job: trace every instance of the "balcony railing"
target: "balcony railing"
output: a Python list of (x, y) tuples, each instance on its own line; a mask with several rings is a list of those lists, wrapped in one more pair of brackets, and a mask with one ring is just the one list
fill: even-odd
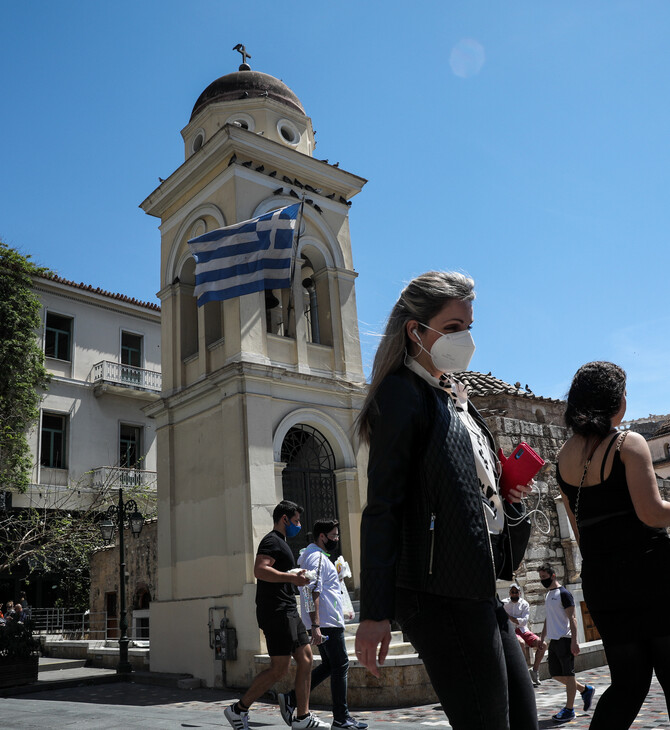
[(150, 471), (133, 468), (114, 467), (102, 466), (93, 469), (91, 485), (99, 489), (107, 488), (126, 487), (151, 487), (156, 488), (157, 478), (157, 473), (154, 471)]
[(162, 377), (161, 373), (110, 361), (103, 361), (94, 365), (92, 371), (92, 379), (94, 383), (104, 382), (151, 391), (160, 392), (162, 385)]

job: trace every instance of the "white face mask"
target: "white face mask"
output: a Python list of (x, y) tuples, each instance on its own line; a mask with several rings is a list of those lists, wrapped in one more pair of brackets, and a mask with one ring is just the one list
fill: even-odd
[[(467, 370), (475, 350), (475, 345), (469, 329), (453, 333), (443, 334), (434, 342), (429, 353), (423, 346), (419, 339), (419, 347), (429, 354), (436, 369), (445, 373)], [(439, 331), (426, 325), (422, 325), (435, 332)]]

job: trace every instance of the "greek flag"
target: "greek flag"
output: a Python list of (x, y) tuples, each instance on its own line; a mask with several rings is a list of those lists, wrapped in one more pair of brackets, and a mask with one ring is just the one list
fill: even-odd
[(300, 204), (298, 203), (245, 221), (209, 232), (188, 241), (192, 253), (196, 262), (196, 279), (195, 294), (199, 307), (209, 301), (220, 301), (267, 289), (290, 287), (290, 274), (294, 232)]

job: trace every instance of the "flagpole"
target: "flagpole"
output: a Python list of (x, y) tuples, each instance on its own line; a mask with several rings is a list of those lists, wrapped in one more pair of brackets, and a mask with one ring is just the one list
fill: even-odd
[[(305, 193), (303, 193), (296, 223), (297, 231), (292, 253), (290, 274), (289, 298), (285, 328), (288, 331), (290, 327), (290, 313), (292, 308), (294, 291), (293, 290), (293, 286), (295, 267), (299, 244), (300, 233), (303, 217), (303, 212), (305, 200)], [(296, 328), (296, 335), (297, 333), (297, 326)]]
[(300, 230), (302, 222), (305, 197), (304, 192), (303, 194), (296, 224), (297, 231), (293, 248), (292, 254), (290, 274), (291, 290), (292, 292), (292, 285), (295, 269), (295, 263), (297, 255), (300, 235)]

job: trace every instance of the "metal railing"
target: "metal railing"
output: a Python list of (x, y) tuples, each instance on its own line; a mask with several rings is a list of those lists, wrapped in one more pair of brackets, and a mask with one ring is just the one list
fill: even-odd
[(34, 634), (58, 635), (66, 639), (93, 639), (103, 640), (108, 638), (109, 627), (106, 612), (94, 613), (77, 611), (65, 608), (31, 608), (31, 618)]
[[(119, 639), (119, 616), (108, 616), (107, 612), (92, 613), (88, 611), (84, 612), (65, 608), (32, 608), (30, 617), (35, 635), (59, 636), (66, 640), (109, 640), (113, 641)], [(149, 641), (149, 626), (145, 611), (140, 611), (141, 620), (135, 621), (134, 631), (129, 631), (129, 637), (134, 640)]]
[(153, 391), (160, 392), (162, 385), (162, 375), (161, 373), (110, 361), (101, 361), (93, 366), (92, 371), (92, 380), (94, 383), (102, 381), (117, 384)]
[(151, 487), (156, 488), (157, 478), (157, 472), (132, 468), (101, 466), (91, 470), (91, 485), (100, 489), (118, 487)]

